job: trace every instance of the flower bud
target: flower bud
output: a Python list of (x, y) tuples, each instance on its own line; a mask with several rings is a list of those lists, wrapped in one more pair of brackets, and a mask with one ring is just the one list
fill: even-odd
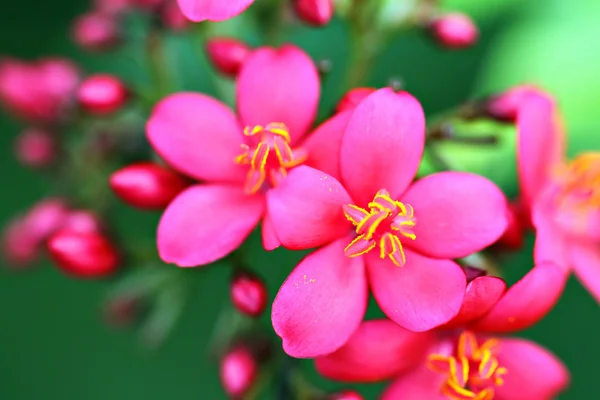
[(243, 347), (237, 347), (226, 354), (221, 361), (220, 370), (220, 374), (221, 382), (228, 396), (232, 398), (239, 398), (249, 391), (255, 380), (258, 370), (257, 364), (249, 350)]
[(44, 167), (52, 163), (55, 158), (57, 149), (54, 136), (49, 132), (36, 128), (29, 128), (20, 133), (16, 140), (15, 147), (16, 157), (23, 165), (34, 168), (39, 168)]
[(110, 114), (119, 110), (125, 103), (128, 97), (128, 93), (127, 89), (120, 79), (112, 75), (104, 74), (98, 74), (89, 77), (82, 82), (77, 93), (77, 98), (81, 107), (91, 114), (100, 115)]
[(117, 251), (112, 244), (104, 235), (99, 232), (79, 232), (68, 229), (61, 229), (50, 237), (47, 244), (50, 255), (59, 269), (72, 276), (84, 278), (92, 278), (106, 276), (116, 271), (119, 263), (119, 257)]
[(186, 187), (187, 183), (184, 178), (169, 168), (156, 164), (148, 162), (138, 163), (127, 166), (112, 174), (109, 180), (110, 185), (116, 195), (126, 203), (134, 207), (144, 209), (161, 209), (165, 207)]
[(257, 277), (245, 272), (243, 272), (234, 277), (230, 287), (230, 293), (232, 302), (236, 308), (240, 313), (254, 317), (260, 316), (266, 307), (267, 299), (267, 290), (263, 281)]
[(339, 101), (336, 107), (336, 113), (338, 113), (356, 108), (361, 101), (372, 93), (377, 90), (373, 88), (364, 87), (352, 89), (345, 94), (343, 98)]
[(475, 44), (478, 38), (478, 31), (477, 27), (471, 19), (467, 15), (460, 13), (452, 13), (440, 17), (434, 20), (431, 24), (430, 28), (432, 33), (439, 43), (445, 47), (456, 49), (469, 47)]
[(222, 38), (213, 38), (208, 40), (206, 46), (206, 50), (208, 58), (216, 70), (225, 75), (235, 77), (239, 71), (243, 63), (251, 52), (250, 47), (237, 39), (221, 37)]
[(84, 233), (93, 233), (102, 232), (103, 228), (101, 223), (97, 215), (91, 211), (87, 210), (74, 210), (69, 212), (66, 216), (62, 227), (73, 232)]
[(347, 390), (332, 395), (329, 400), (364, 400), (364, 397), (357, 392), (355, 391)]
[(160, 14), (163, 25), (173, 31), (177, 31), (177, 32), (186, 30), (190, 25), (191, 21), (186, 18), (181, 11), (181, 10), (176, 1), (168, 1), (161, 7)]
[(35, 261), (39, 254), (39, 243), (36, 237), (31, 234), (23, 218), (17, 218), (8, 225), (4, 230), (2, 236), (2, 253), (5, 260), (9, 265), (20, 267), (24, 267)]
[(83, 15), (76, 19), (72, 28), (72, 35), (73, 41), (83, 49), (91, 51), (103, 51), (111, 49), (121, 41), (121, 36), (118, 22), (115, 16), (111, 14), (98, 12), (92, 12)]
[(294, 0), (294, 10), (298, 18), (309, 25), (318, 26), (326, 25), (331, 19), (333, 15), (334, 7), (332, 0)]

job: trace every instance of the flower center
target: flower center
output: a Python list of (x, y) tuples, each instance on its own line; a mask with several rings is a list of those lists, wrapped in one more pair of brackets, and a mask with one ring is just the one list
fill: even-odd
[(508, 373), (507, 369), (499, 365), (497, 357), (499, 350), (499, 342), (495, 339), (490, 339), (479, 345), (474, 334), (470, 332), (463, 332), (459, 337), (455, 356), (450, 356), (439, 354), (430, 355), (428, 361), (428, 368), (438, 373), (446, 375), (446, 379), (441, 388), (441, 393), (451, 400), (493, 400), (495, 392), (494, 387), (504, 384), (503, 377)]
[(560, 167), (557, 171), (556, 176), (557, 180), (561, 187), (557, 199), (560, 204), (582, 211), (587, 211), (593, 208), (600, 208), (600, 153), (596, 152), (588, 152), (580, 155), (567, 165)]
[(235, 162), (242, 165), (250, 165), (245, 184), (245, 189), (247, 193), (252, 194), (260, 190), (267, 179), (269, 179), (271, 185), (276, 186), (287, 174), (287, 170), (302, 163), (306, 160), (307, 156), (306, 152), (302, 149), (292, 149), (290, 145), (291, 140), (289, 130), (284, 123), (271, 123), (264, 126), (245, 127), (244, 132), (245, 136), (257, 138), (258, 140), (255, 145), (251, 146), (246, 144), (241, 144), (242, 154), (236, 157)]
[(357, 237), (345, 248), (345, 254), (349, 257), (355, 257), (367, 253), (379, 245), (381, 259), (388, 257), (395, 265), (402, 266), (406, 261), (400, 237), (404, 237), (412, 240), (416, 238), (413, 229), (416, 223), (412, 206), (391, 199), (388, 191), (384, 189), (378, 191), (373, 200), (368, 205), (368, 211), (355, 205), (344, 205), (343, 210), (346, 217), (356, 228)]

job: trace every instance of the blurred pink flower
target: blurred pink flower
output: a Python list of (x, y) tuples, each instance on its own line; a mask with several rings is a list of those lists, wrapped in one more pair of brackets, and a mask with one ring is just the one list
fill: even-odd
[(73, 41), (83, 49), (93, 51), (102, 51), (111, 49), (121, 41), (121, 34), (117, 16), (111, 13), (105, 12), (93, 11), (80, 16), (73, 23), (71, 35)]
[(20, 133), (17, 138), (15, 144), (15, 151), (17, 158), (23, 165), (34, 168), (42, 168), (47, 166), (52, 163), (57, 155), (57, 147), (56, 140), (53, 134), (43, 129), (35, 128), (28, 128)]
[(366, 308), (369, 286), (382, 310), (393, 321), (410, 330), (425, 331), (445, 323), (457, 314), (463, 301), (466, 282), (464, 271), (451, 259), (467, 256), (495, 242), (507, 227), (507, 204), (504, 195), (493, 183), (480, 176), (458, 172), (445, 172), (431, 175), (412, 183), (420, 163), (425, 141), (425, 118), (419, 102), (406, 92), (395, 93), (390, 89), (381, 89), (368, 96), (353, 110), (342, 138), (338, 155), (332, 155), (321, 171), (305, 166), (294, 169), (283, 183), (267, 194), (268, 207), (275, 233), (284, 247), (302, 249), (324, 246), (305, 258), (282, 285), (273, 305), (272, 318), (275, 331), (282, 337), (285, 351), (294, 357), (312, 357), (329, 353), (342, 346), (360, 324)]
[(229, 0), (225, 1), (221, 0), (178, 0), (179, 7), (180, 7), (183, 14), (192, 21), (197, 22), (206, 20), (213, 21), (223, 21), (235, 17), (241, 13), (255, 1), (253, 0)]
[(519, 339), (491, 338), (491, 333), (510, 333), (530, 327), (546, 315), (557, 301), (566, 283), (567, 275), (561, 267), (550, 263), (543, 263), (532, 268), (528, 274), (505, 292), (505, 282), (495, 277), (478, 277), (469, 283), (460, 313), (447, 325), (434, 331), (418, 333), (409, 331), (388, 320), (365, 321), (346, 344), (336, 352), (316, 359), (315, 364), (319, 373), (328, 378), (346, 382), (374, 382), (396, 377), (396, 381), (387, 389), (382, 398), (389, 400), (453, 399), (506, 400), (551, 399), (569, 384), (569, 372), (551, 353), (533, 343)]
[(204, 183), (191, 186), (172, 201), (164, 213), (158, 227), (158, 249), (162, 260), (185, 267), (209, 264), (229, 254), (239, 246), (262, 219), (263, 244), (266, 249), (274, 249), (280, 245), (270, 222), (270, 211), (265, 201), (265, 195), (286, 177), (288, 170), (302, 163), (324, 169), (329, 165), (336, 165), (337, 147), (349, 114), (338, 114), (316, 129), (309, 137), (304, 138), (315, 118), (320, 94), (319, 77), (314, 63), (303, 51), (287, 44), (279, 49), (264, 48), (254, 51), (243, 65), (237, 79), (237, 117), (227, 106), (203, 94), (179, 93), (167, 97), (156, 106), (147, 125), (147, 136), (153, 147), (172, 167)]
[(0, 100), (6, 108), (20, 117), (26, 119), (44, 123), (53, 122), (63, 117), (71, 102), (80, 77), (79, 71), (73, 63), (64, 59), (47, 59), (32, 63), (27, 63), (10, 59), (0, 60)]

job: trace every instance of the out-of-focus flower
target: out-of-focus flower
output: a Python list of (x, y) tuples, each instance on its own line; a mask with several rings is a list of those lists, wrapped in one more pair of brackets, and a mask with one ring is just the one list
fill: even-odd
[(267, 303), (267, 290), (263, 281), (259, 278), (247, 272), (237, 273), (233, 280), (230, 287), (230, 294), (232, 302), (238, 311), (244, 314), (254, 317), (260, 316), (263, 312)]
[(216, 37), (208, 40), (206, 44), (206, 51), (208, 58), (217, 71), (225, 75), (236, 77), (244, 61), (247, 59), (251, 52), (251, 48), (243, 42), (234, 38), (220, 37)]
[(220, 368), (220, 376), (223, 387), (228, 396), (232, 398), (240, 398), (251, 388), (255, 381), (258, 371), (257, 363), (250, 351), (244, 347), (239, 346), (230, 351), (222, 358)]
[(470, 47), (476, 43), (479, 34), (477, 27), (470, 17), (461, 13), (453, 13), (441, 16), (432, 21), (430, 27), (431, 32), (438, 42), (445, 47), (455, 49)]
[(315, 26), (322, 26), (327, 24), (331, 20), (334, 10), (333, 0), (294, 0), (293, 2), (294, 10), (299, 19), (308, 24)]
[(98, 216), (93, 211), (82, 209), (77, 210), (69, 210), (65, 218), (62, 227), (73, 232), (86, 233), (101, 232), (104, 228)]
[(190, 20), (185, 17), (182, 12), (175, 0), (167, 0), (162, 6), (160, 10), (160, 14), (163, 25), (170, 29), (174, 31), (182, 31), (188, 28), (191, 24)]
[(336, 393), (331, 396), (330, 396), (329, 400), (364, 400), (364, 397), (357, 392), (355, 391), (347, 390), (342, 392)]
[(419, 102), (407, 92), (395, 93), (387, 87), (370, 94), (352, 111), (337, 154), (330, 154), (336, 168), (321, 171), (305, 166), (294, 168), (282, 184), (270, 191), (267, 197), (269, 210), (275, 233), (284, 247), (292, 249), (304, 249), (324, 246), (305, 258), (285, 281), (274, 302), (272, 316), (275, 331), (282, 337), (285, 351), (295, 357), (312, 357), (331, 352), (343, 345), (360, 324), (366, 308), (369, 286), (383, 312), (396, 323), (415, 331), (425, 331), (445, 323), (456, 315), (463, 301), (466, 283), (464, 272), (452, 259), (464, 257), (495, 242), (507, 227), (507, 202), (501, 191), (489, 180), (473, 174), (457, 172), (444, 172), (431, 175), (412, 183), (420, 163), (425, 141), (425, 118)]
[(34, 168), (41, 168), (47, 166), (53, 162), (57, 152), (55, 136), (46, 130), (38, 128), (28, 128), (20, 133), (17, 138), (15, 144), (15, 153), (18, 159), (23, 165)]
[(94, 11), (83, 15), (77, 18), (74, 23), (72, 29), (72, 37), (74, 42), (85, 50), (96, 51), (104, 51), (112, 48), (121, 41), (121, 36), (120, 29), (117, 18), (113, 14), (98, 12)]
[(364, 99), (377, 90), (378, 89), (367, 87), (361, 88), (355, 88), (348, 91), (338, 103), (336, 107), (336, 112), (339, 113), (345, 111), (352, 110), (357, 107), (360, 103)]
[(109, 180), (110, 185), (114, 192), (125, 202), (133, 207), (145, 209), (162, 209), (168, 205), (187, 185), (186, 180), (176, 172), (164, 166), (149, 162), (143, 162), (134, 164), (127, 166), (112, 174)]
[(270, 211), (264, 200), (272, 188), (284, 182), (289, 170), (303, 163), (328, 171), (336, 170), (339, 141), (348, 118), (346, 113), (339, 114), (327, 121), (305, 138), (316, 114), (320, 92), (319, 78), (314, 63), (304, 52), (294, 46), (286, 45), (278, 49), (264, 48), (254, 51), (243, 65), (237, 80), (237, 117), (227, 106), (205, 95), (192, 93), (178, 93), (165, 98), (155, 108), (147, 125), (147, 136), (153, 147), (171, 166), (188, 175), (206, 183), (192, 186), (183, 192), (168, 206), (159, 224), (157, 238), (159, 254), (164, 261), (185, 267), (209, 264), (229, 254), (239, 246), (262, 219), (263, 246), (268, 250), (280, 246), (270, 220)]
[(542, 263), (534, 267), (518, 282), (507, 290), (505, 282), (495, 277), (481, 276), (472, 280), (467, 287), (465, 299), (458, 315), (448, 324), (436, 330), (420, 333), (408, 331), (388, 320), (365, 321), (343, 347), (332, 354), (317, 358), (315, 362), (318, 371), (328, 378), (348, 382), (372, 382), (398, 377), (385, 393), (383, 399), (395, 400), (444, 399), (551, 399), (568, 385), (569, 375), (565, 367), (549, 352), (533, 343), (518, 339), (494, 339), (489, 335), (512, 333), (532, 326), (546, 315), (558, 300), (568, 277), (561, 267), (551, 263)]
[(77, 93), (77, 100), (81, 107), (91, 114), (102, 115), (113, 113), (121, 109), (129, 97), (127, 88), (119, 78), (113, 75), (105, 74), (98, 74), (89, 77), (84, 80), (79, 87)]
[(565, 140), (563, 126), (554, 100), (548, 95), (539, 91), (532, 91), (523, 102), (517, 116), (518, 143), (517, 148), (518, 168), (522, 200), (526, 210), (530, 211), (532, 221), (537, 233), (534, 254), (536, 261), (551, 261), (573, 271), (578, 278), (596, 299), (600, 302), (600, 251), (598, 247), (600, 240), (600, 153), (594, 152), (583, 153), (570, 162), (565, 160)]
[(47, 59), (32, 63), (25, 63), (17, 60), (5, 59), (0, 62), (0, 101), (8, 109), (19, 117), (37, 122), (51, 123), (63, 118), (73, 98), (80, 76), (79, 72), (75, 65), (66, 59)]
[(64, 272), (74, 277), (87, 278), (93, 278), (102, 277), (114, 273), (117, 269), (119, 265), (119, 255), (117, 250), (111, 242), (103, 233), (98, 231), (90, 232), (85, 232), (66, 228), (62, 228), (50, 237), (47, 244), (48, 250), (51, 257), (54, 261), (56, 266)]
[(106, 13), (117, 14), (122, 12), (128, 9), (132, 4), (132, 0), (94, 0), (94, 8), (98, 11)]
[(240, 14), (254, 2), (254, 0), (230, 0), (226, 1), (218, 0), (177, 0), (183, 14), (192, 21), (199, 22), (207, 20), (212, 21), (223, 21), (234, 17)]
[(45, 241), (49, 236), (63, 225), (68, 214), (67, 208), (63, 200), (54, 198), (42, 200), (28, 211), (25, 215), (18, 217), (10, 223), (3, 233), (2, 244), (4, 255), (8, 262), (17, 266), (25, 266), (34, 261), (39, 255)]

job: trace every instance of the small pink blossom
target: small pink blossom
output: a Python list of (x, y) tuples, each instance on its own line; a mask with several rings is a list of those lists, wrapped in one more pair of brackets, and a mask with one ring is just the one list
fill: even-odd
[(191, 177), (204, 182), (192, 186), (177, 196), (166, 209), (159, 224), (157, 238), (159, 254), (164, 261), (186, 267), (209, 264), (229, 254), (240, 245), (262, 219), (263, 246), (268, 249), (278, 248), (279, 242), (271, 224), (270, 209), (265, 200), (268, 192), (285, 180), (289, 170), (302, 163), (324, 169), (335, 166), (339, 141), (349, 114), (339, 114), (324, 123), (308, 136), (306, 135), (315, 118), (320, 92), (319, 77), (314, 63), (304, 52), (293, 46), (287, 45), (278, 49), (264, 48), (254, 51), (244, 63), (237, 80), (237, 116), (223, 103), (204, 95), (193, 93), (178, 93), (165, 98), (156, 106), (147, 125), (147, 136), (153, 147), (172, 167)]
[(42, 168), (47, 166), (53, 162), (58, 152), (56, 140), (53, 134), (43, 129), (35, 128), (28, 128), (19, 134), (15, 143), (15, 151), (17, 158), (23, 165), (34, 168)]
[(207, 20), (212, 21), (223, 21), (234, 17), (240, 14), (254, 2), (254, 0), (229, 0), (225, 1), (221, 0), (177, 0), (183, 14), (190, 20), (195, 22), (199, 22)]
[(360, 324), (365, 312), (369, 286), (382, 311), (393, 321), (413, 331), (426, 331), (447, 322), (457, 314), (463, 301), (466, 283), (465, 274), (452, 259), (464, 257), (495, 242), (507, 227), (507, 206), (505, 197), (495, 185), (486, 179), (472, 174), (457, 172), (443, 172), (412, 182), (420, 163), (425, 141), (425, 118), (419, 102), (406, 92), (395, 93), (390, 89), (381, 89), (368, 96), (352, 111), (339, 147), (339, 155), (320, 167), (321, 171), (305, 166), (294, 169), (285, 181), (266, 195), (274, 230), (282, 245), (291, 249), (322, 247), (305, 258), (285, 281), (274, 302), (272, 316), (275, 331), (282, 337), (285, 351), (294, 357), (312, 357), (331, 352), (343, 345)]

